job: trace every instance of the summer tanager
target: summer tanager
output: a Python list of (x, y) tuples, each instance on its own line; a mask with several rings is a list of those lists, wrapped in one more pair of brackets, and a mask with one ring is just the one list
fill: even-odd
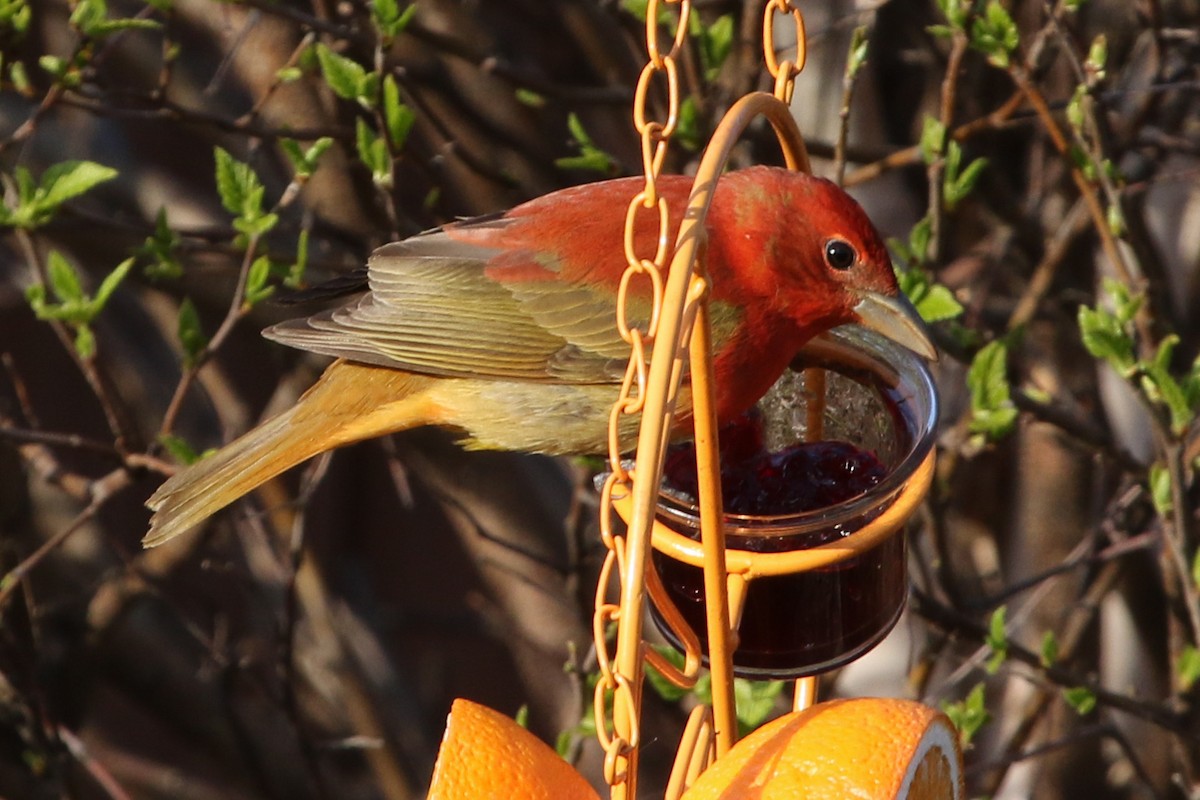
[[(293, 407), (166, 481), (147, 503), (155, 511), (145, 545), (164, 543), (288, 468), (322, 452), (357, 441), (427, 424), (458, 428), (469, 447), (570, 454), (606, 453), (608, 420), (630, 352), (615, 328), (617, 289), (626, 261), (622, 245), (627, 205), (643, 184), (633, 177), (585, 185), (539, 197), (502, 215), (458, 222), (380, 248), (369, 259), (363, 293), (347, 306), (266, 329), (267, 338), (337, 359)], [(718, 180), (706, 222), (706, 266), (712, 287), (710, 299), (718, 419), (730, 419), (747, 410), (769, 389), (808, 338), (839, 324), (860, 322), (930, 358), (936, 355), (915, 312), (900, 292), (883, 242), (860, 207), (831, 182), (777, 168), (757, 167), (727, 174)], [(676, 228), (691, 189), (691, 178), (670, 175), (657, 182)], [(631, 282), (626, 314), (644, 327), (651, 305), (648, 279)], [(636, 253), (653, 254), (657, 244), (658, 212), (648, 209), (637, 224)], [(686, 385), (677, 407), (678, 420), (686, 421), (690, 407)], [(637, 429), (631, 425), (622, 434), (632, 447)]]

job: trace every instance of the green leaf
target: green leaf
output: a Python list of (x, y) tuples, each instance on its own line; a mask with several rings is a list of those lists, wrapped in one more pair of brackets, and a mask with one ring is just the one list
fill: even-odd
[(260, 236), (271, 230), (279, 220), (275, 213), (263, 213), (263, 198), (265, 190), (261, 182), (249, 165), (234, 158), (222, 148), (215, 147), (215, 156), (217, 189), (224, 207), (236, 216), (232, 223), (235, 229), (248, 236)]
[(169, 226), (166, 208), (162, 206), (157, 214), (154, 232), (144, 241), (137, 254), (148, 262), (142, 271), (149, 279), (175, 279), (183, 276), (183, 268), (177, 256), (179, 237)]
[[(925, 262), (932, 229), (931, 216), (927, 215), (913, 226), (906, 241), (891, 237), (887, 241), (887, 245), (892, 252), (894, 259), (909, 270), (920, 267)], [(906, 270), (896, 269), (897, 274)]]
[(306, 271), (308, 259), (309, 229), (305, 228), (300, 231), (297, 242), (296, 256), (295, 260), (289, 268), (283, 280), (284, 285), (292, 289), (300, 289), (304, 284), (304, 276)]
[(567, 156), (554, 159), (555, 166), (564, 170), (578, 170), (594, 172), (607, 175), (613, 173), (614, 165), (607, 155), (599, 151), (592, 151), (576, 156)]
[(299, 144), (296, 140), (285, 137), (279, 138), (279, 145), (291, 164), (297, 176), (306, 175), (307, 165), (304, 158), (304, 154)]
[(1127, 228), (1123, 211), (1119, 203), (1114, 202), (1109, 205), (1106, 210), (1106, 222), (1111, 234), (1115, 237), (1120, 238), (1125, 235)]
[(1080, 84), (1076, 86), (1071, 98), (1066, 107), (1066, 117), (1068, 122), (1075, 131), (1082, 132), (1085, 119), (1085, 108), (1084, 103), (1088, 95), (1088, 87), (1084, 84)]
[(135, 29), (147, 30), (160, 28), (160, 24), (155, 20), (133, 18), (109, 19), (106, 0), (77, 0), (69, 20), (70, 24), (88, 38), (99, 39), (120, 31)]
[[(988, 163), (986, 158), (981, 157), (972, 161), (959, 173), (957, 164), (953, 175), (948, 169), (944, 177), (943, 201), (947, 210), (952, 210), (972, 192), (980, 176)], [(951, 142), (951, 148), (958, 149), (957, 142)]]
[(544, 96), (530, 89), (522, 87), (519, 87), (514, 90), (515, 99), (520, 103), (531, 108), (541, 108), (545, 106), (547, 101)]
[(1143, 380), (1142, 384), (1144, 393), (1151, 399), (1163, 403), (1167, 408), (1170, 418), (1171, 431), (1176, 436), (1183, 436), (1194, 421), (1194, 407), (1190, 404), (1188, 395), (1166, 368), (1157, 363), (1142, 363)]
[(370, 170), (373, 182), (381, 188), (388, 188), (392, 187), (391, 160), (386, 141), (375, 133), (367, 123), (360, 118), (356, 122), (356, 141), (357, 151), (361, 162)]
[[(645, 22), (649, 4), (648, 0), (621, 0), (621, 6), (625, 11), (633, 16), (640, 22)], [(659, 11), (659, 24), (665, 24), (671, 20), (670, 12), (664, 7), (667, 4), (660, 4)]]
[(374, 0), (371, 5), (372, 21), (385, 44), (389, 42), (402, 32), (408, 25), (416, 10), (416, 4), (411, 4), (401, 12), (397, 0)]
[(73, 10), (69, 18), (69, 23), (85, 35), (91, 35), (89, 31), (104, 21), (107, 16), (107, 7), (104, 0), (76, 0)]
[(172, 434), (161, 434), (157, 441), (171, 454), (174, 459), (185, 466), (189, 466), (217, 452), (215, 448), (210, 448), (198, 454), (186, 440), (179, 436)]
[(944, 702), (941, 707), (944, 712), (958, 731), (961, 744), (964, 750), (968, 748), (973, 738), (979, 731), (991, 718), (985, 706), (985, 688), (983, 683), (977, 683), (962, 701), (951, 703)]
[(135, 263), (135, 259), (131, 257), (122, 262), (103, 279), (92, 302), (96, 314), (102, 311), (118, 286), (130, 272)]
[(177, 322), (177, 335), (185, 355), (185, 364), (190, 367), (195, 365), (207, 346), (209, 341), (208, 337), (204, 334), (197, 310), (190, 298), (185, 298), (180, 305)]
[(1132, 321), (1140, 310), (1145, 298), (1141, 293), (1134, 293), (1124, 284), (1112, 278), (1105, 278), (1102, 283), (1103, 290), (1113, 303), (1115, 313), (1120, 323), (1125, 324)]
[(699, 113), (696, 98), (692, 95), (688, 95), (681, 103), (679, 108), (675, 133), (675, 140), (679, 142), (681, 146), (690, 151), (698, 151), (703, 145), (699, 124), (700, 124)]
[(299, 143), (293, 139), (281, 137), (279, 141), (280, 146), (292, 166), (296, 179), (303, 181), (310, 177), (315, 171), (319, 160), (333, 143), (332, 137), (322, 137), (318, 139), (306, 150), (302, 149)]
[(315, 171), (316, 165), (319, 160), (329, 149), (332, 145), (334, 141), (332, 137), (327, 136), (318, 138), (305, 152), (304, 157), (306, 163)]
[(274, 293), (275, 287), (268, 283), (271, 271), (270, 259), (266, 256), (259, 256), (251, 265), (247, 278), (244, 296), (244, 303), (246, 307), (253, 307)]
[(1178, 678), (1178, 682), (1181, 692), (1189, 692), (1200, 679), (1200, 651), (1194, 646), (1189, 644), (1184, 646), (1176, 660), (1175, 671)]
[(575, 113), (570, 112), (567, 121), (569, 131), (580, 152), (578, 156), (559, 158), (554, 161), (555, 165), (562, 169), (578, 169), (599, 172), (605, 174), (612, 174), (615, 170), (615, 160), (605, 152), (596, 147), (584, 128), (580, 119)]
[(1156, 511), (1160, 517), (1168, 518), (1173, 510), (1173, 502), (1171, 480), (1169, 470), (1160, 461), (1150, 465), (1148, 481), (1151, 497)]
[(1191, 412), (1187, 395), (1171, 373), (1171, 365), (1174, 352), (1180, 340), (1177, 334), (1169, 334), (1161, 340), (1152, 359), (1148, 362), (1140, 362), (1139, 366), (1149, 384), (1146, 393), (1152, 399), (1167, 404), (1174, 425), (1181, 422), (1185, 430), (1190, 420)]
[(81, 281), (75, 268), (57, 251), (50, 251), (48, 258), (47, 271), (50, 285), (59, 301), (64, 303), (81, 302), (85, 299)]
[(46, 297), (46, 287), (39, 283), (28, 285), (25, 291), (25, 297), (31, 309), (39, 320), (55, 319), (57, 317), (51, 316), (51, 308), (47, 302)]
[(529, 706), (526, 704), (522, 704), (518, 709), (514, 717), (514, 722), (522, 728), (528, 729), (529, 715)]
[(1093, 309), (1080, 305), (1077, 318), (1083, 344), (1090, 354), (1107, 362), (1124, 377), (1131, 377), (1136, 367), (1133, 337), (1116, 315), (1102, 308)]
[(777, 704), (780, 695), (786, 683), (782, 681), (753, 681), (736, 677), (734, 684), (734, 690), (736, 710), (740, 731), (743, 735), (758, 728), (771, 716)]
[(960, 30), (964, 28), (969, 15), (971, 0), (937, 0), (939, 8), (950, 24), (951, 28)]
[(81, 359), (86, 360), (90, 360), (95, 356), (96, 350), (96, 342), (94, 334), (89, 325), (85, 323), (81, 323), (76, 326), (75, 332), (74, 349)]
[(868, 30), (867, 26), (857, 26), (852, 33), (844, 75), (847, 80), (854, 80), (867, 59), (869, 44), (867, 36)]
[(1071, 164), (1082, 173), (1085, 178), (1089, 181), (1094, 181), (1096, 176), (1096, 169), (1094, 164), (1089, 157), (1086, 151), (1078, 143), (1072, 143), (1069, 147), (1066, 155)]
[(31, 9), (25, 0), (0, 0), (0, 30), (11, 31), (18, 38), (22, 37), (28, 29), (31, 19)]
[(218, 146), (214, 149), (216, 172), (216, 185), (223, 207), (232, 214), (243, 215), (251, 200), (261, 187), (257, 177), (249, 165), (236, 159), (224, 149)]
[(1192, 364), (1187, 373), (1180, 377), (1180, 385), (1186, 399), (1188, 407), (1194, 409), (1200, 407), (1200, 356), (1199, 354)]
[(32, 285), (26, 291), (26, 297), (37, 318), (44, 320), (56, 320), (68, 323), (76, 329), (76, 351), (84, 358), (91, 358), (95, 351), (95, 339), (88, 326), (102, 310), (116, 288), (133, 266), (135, 260), (131, 258), (118, 265), (102, 282), (94, 299), (85, 293), (78, 273), (71, 263), (57, 251), (51, 251), (48, 256), (47, 271), (49, 284), (57, 302), (47, 302), (46, 287), (39, 284)]
[(977, 352), (967, 373), (967, 383), (971, 398), (972, 417), (969, 426), (970, 432), (982, 434), (989, 440), (996, 440), (1011, 431), (1019, 415), (1011, 400), (1011, 392), (1007, 374), (1007, 345), (1000, 339), (986, 345)]
[(927, 271), (919, 267), (911, 267), (906, 270), (897, 270), (897, 277), (901, 290), (909, 299), (925, 321), (931, 323), (944, 321), (960, 316), (964, 309), (947, 286), (936, 283)]
[(1009, 642), (1006, 627), (1006, 606), (999, 606), (992, 614), (989, 623), (989, 632), (984, 641), (992, 651), (986, 667), (989, 674), (995, 674), (1003, 663), (1007, 659)]
[(1095, 709), (1097, 702), (1096, 697), (1093, 691), (1085, 687), (1075, 687), (1063, 689), (1063, 696), (1066, 702), (1081, 716), (1087, 715)]
[(364, 67), (353, 60), (335, 52), (323, 44), (318, 44), (316, 50), (322, 73), (327, 83), (336, 95), (344, 99), (356, 101), (370, 109), (374, 104), (374, 87), (377, 79), (373, 74), (369, 74)]
[(38, 190), (38, 186), (29, 170), (21, 166), (17, 166), (14, 173), (18, 191), (18, 200), (20, 205), (24, 205), (31, 204), (34, 200)]
[(1164, 370), (1169, 370), (1175, 350), (1180, 340), (1178, 334), (1171, 334), (1166, 336), (1161, 340), (1153, 358), (1152, 363), (1156, 368)]
[(976, 16), (972, 24), (970, 44), (975, 49), (985, 54), (989, 62), (1003, 70), (1009, 67), (1012, 54), (1019, 44), (1019, 32), (1015, 23), (1005, 8), (996, 0), (990, 0), (983, 14)]
[(1108, 55), (1108, 49), (1107, 40), (1105, 34), (1100, 34), (1093, 41), (1089, 49), (1084, 65), (1089, 77), (1089, 82), (1101, 80), (1105, 77), (1105, 73)]
[(961, 315), (964, 309), (948, 287), (941, 284), (931, 284), (919, 302), (915, 304), (918, 312), (925, 321), (932, 323), (955, 318)]
[(235, 228), (248, 236), (260, 236), (264, 235), (274, 228), (278, 221), (278, 215), (274, 213), (266, 213), (253, 218), (249, 218), (245, 217), (234, 220), (233, 224)]
[(909, 247), (916, 263), (924, 263), (927, 257), (932, 236), (932, 216), (926, 215), (922, 220), (918, 221), (910, 231), (909, 240)]
[(119, 173), (112, 168), (88, 161), (67, 161), (53, 164), (43, 172), (40, 181), (35, 182), (29, 170), (19, 167), (13, 172), (17, 185), (16, 205), (5, 216), (5, 223), (13, 226), (31, 230), (51, 220), (63, 204), (116, 177)]
[(118, 173), (116, 169), (88, 161), (68, 161), (55, 164), (46, 169), (40, 181), (41, 203), (45, 206), (57, 209), (62, 204), (87, 192), (99, 185), (117, 177)]
[(1200, 549), (1197, 549), (1193, 556), (1191, 567), (1191, 579), (1194, 585), (1198, 588), (1200, 588)]
[(388, 134), (393, 150), (397, 152), (403, 149), (416, 119), (415, 113), (401, 99), (398, 85), (393, 76), (387, 75), (383, 83), (383, 112)]
[(18, 61), (11, 64), (9, 68), (9, 78), (18, 94), (28, 97), (32, 92), (32, 85), (30, 81), (24, 64)]
[(574, 741), (578, 739), (590, 740), (595, 739), (597, 732), (594, 710), (592, 704), (588, 703), (585, 711), (582, 715), (580, 721), (575, 726), (560, 733), (556, 739), (555, 748), (559, 755), (564, 758), (568, 757)]
[[(735, 29), (733, 15), (726, 14), (720, 16), (709, 25), (701, 29), (697, 37), (705, 78), (710, 81), (716, 78), (733, 47)], [(698, 15), (692, 15), (691, 19), (698, 20)]]
[(441, 191), (439, 186), (432, 186), (422, 201), (422, 208), (428, 211), (434, 210), (441, 198)]
[(1048, 668), (1052, 666), (1057, 662), (1059, 654), (1059, 648), (1057, 640), (1053, 631), (1047, 630), (1044, 634), (1042, 639), (1040, 651), (1040, 662), (1043, 668)]
[(946, 129), (939, 119), (929, 115), (925, 115), (923, 122), (922, 132), (919, 141), (920, 153), (925, 164), (931, 164), (943, 155), (946, 143)]
[(398, 0), (373, 0), (370, 4), (371, 18), (381, 37), (387, 37), (387, 27), (399, 17), (400, 12)]

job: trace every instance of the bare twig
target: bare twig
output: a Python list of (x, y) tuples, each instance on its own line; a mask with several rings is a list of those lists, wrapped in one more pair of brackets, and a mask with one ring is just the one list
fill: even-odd
[[(1059, 666), (1043, 666), (1041, 656), (1010, 641), (1008, 645), (1008, 657), (1041, 672), (1048, 680), (1061, 687), (1084, 687), (1095, 696), (1099, 703), (1155, 724), (1192, 743), (1200, 742), (1200, 733), (1194, 730), (1186, 714), (1182, 714), (1170, 707), (1111, 691), (1099, 684), (1095, 678), (1079, 674)], [(918, 590), (915, 594), (915, 611), (924, 618), (946, 631), (978, 641), (984, 641), (988, 635), (987, 628), (973, 619), (939, 603), (928, 595)]]
[(49, 538), (31, 554), (24, 559), (0, 579), (0, 609), (6, 605), (12, 593), (21, 585), (23, 581), (44, 559), (48, 555), (60, 546), (71, 536), (90, 522), (111, 497), (131, 484), (129, 473), (122, 468), (113, 471), (101, 478), (88, 483), (90, 502), (67, 526)]

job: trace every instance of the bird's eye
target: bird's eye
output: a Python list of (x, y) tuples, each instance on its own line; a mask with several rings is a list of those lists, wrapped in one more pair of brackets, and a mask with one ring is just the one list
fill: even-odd
[(857, 260), (857, 254), (854, 247), (846, 241), (839, 239), (831, 239), (825, 243), (824, 250), (825, 259), (829, 266), (836, 270), (843, 271), (849, 269)]

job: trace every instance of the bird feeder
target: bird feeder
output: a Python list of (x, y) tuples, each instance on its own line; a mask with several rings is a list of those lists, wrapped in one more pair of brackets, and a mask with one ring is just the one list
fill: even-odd
[[(838, 335), (808, 350), (807, 422), (799, 435), (821, 438), (827, 413), (861, 433), (883, 420), (888, 447), (887, 477), (863, 495), (822, 511), (795, 515), (730, 515), (723, 509), (703, 257), (704, 219), (715, 187), (735, 142), (753, 120), (764, 117), (776, 134), (789, 169), (810, 171), (805, 145), (788, 107), (794, 78), (804, 63), (804, 19), (789, 1), (769, 2), (763, 25), (764, 54), (775, 83), (775, 94), (751, 93), (734, 104), (716, 129), (698, 167), (693, 192), (681, 222), (651, 337), (655, 345), (646, 368), (642, 341), (635, 334), (628, 378), (613, 413), (613, 443), (621, 413), (641, 413), (635, 469), (627, 473), (614, 446), (611, 473), (602, 493), (602, 534), (610, 552), (600, 579), (594, 622), (601, 677), (596, 689), (597, 730), (606, 753), (605, 774), (614, 799), (636, 797), (643, 664), (650, 663), (678, 686), (692, 686), (703, 661), (711, 670), (713, 707), (694, 710), (686, 726), (667, 795), (676, 798), (710, 762), (727, 754), (737, 740), (733, 676), (797, 677), (793, 704), (797, 713), (816, 702), (815, 675), (858, 657), (881, 639), (898, 619), (906, 594), (903, 526), (927, 492), (933, 469), (932, 439), (937, 399), (929, 372), (915, 355), (861, 332)], [(667, 441), (684, 372), (690, 377), (697, 482), (695, 496), (682, 501), (662, 491)], [(670, 60), (657, 45), (657, 17), (653, 2), (647, 12), (648, 64), (635, 101), (635, 123), (643, 137), (648, 192), (652, 189), (674, 118), (674, 108), (655, 141), (637, 102), (644, 102), (646, 76), (663, 71), (677, 100)], [(646, 645), (642, 628), (646, 597), (659, 627), (686, 657), (681, 670)], [(775, 54), (773, 25), (784, 14), (796, 23), (796, 58), (779, 62)], [(825, 396), (828, 376), (846, 386), (843, 408)], [(653, 265), (632, 256), (629, 276), (664, 266), (661, 251)], [(871, 422), (850, 416), (865, 397), (877, 404)], [(620, 599), (614, 603), (605, 595), (610, 579), (620, 583)], [(616, 624), (616, 653), (610, 657), (605, 632)], [(622, 535), (607, 514), (611, 506), (626, 525)], [(678, 30), (686, 29), (688, 4), (683, 0)], [(612, 733), (606, 728), (611, 703)]]
[[(691, 0), (650, 0), (645, 11), (648, 61), (635, 90), (634, 124), (642, 140), (645, 188), (630, 200), (625, 233), (626, 270), (618, 296), (617, 328), (632, 352), (610, 423), (610, 469), (601, 489), (600, 535), (608, 551), (598, 581), (593, 622), (598, 670), (594, 702), (597, 736), (605, 754), (604, 775), (613, 800), (637, 798), (642, 690), (646, 663), (680, 687), (693, 687), (705, 663), (711, 672), (712, 707), (696, 706), (687, 717), (665, 798), (720, 797), (772, 795), (770, 784), (779, 770), (809, 778), (822, 796), (961, 798), (961, 760), (956, 735), (943, 714), (915, 702), (874, 699), (817, 703), (815, 676), (866, 653), (896, 623), (906, 597), (904, 526), (929, 488), (934, 464), (932, 441), (938, 403), (929, 371), (916, 355), (864, 330), (844, 329), (810, 344), (794, 364), (802, 382), (782, 392), (803, 399), (787, 424), (776, 422), (772, 450), (834, 435), (879, 455), (885, 475), (863, 493), (819, 510), (790, 513), (728, 511), (723, 503), (704, 257), (705, 221), (709, 203), (735, 143), (751, 123), (762, 118), (775, 130), (788, 169), (810, 171), (806, 148), (787, 104), (806, 56), (803, 17), (790, 0), (768, 0), (763, 23), (764, 57), (775, 91), (750, 93), (733, 104), (714, 132), (697, 169), (692, 193), (671, 248), (669, 210), (655, 187), (680, 110), (675, 58), (687, 36)], [(735, 675), (795, 678), (793, 710), (738, 743), (733, 680)], [(687, 495), (671, 494), (667, 445), (685, 373), (692, 403), (694, 491)], [(837, 782), (840, 766), (821, 747), (841, 730), (866, 754), (883, 753), (882, 765), (862, 787)], [(656, 305), (645, 331), (629, 324), (624, 305), (630, 283), (649, 280)], [(681, 651), (685, 662), (679, 668), (647, 643), (643, 626), (648, 616)], [(657, 208), (658, 246), (654, 254), (636, 253), (635, 227)], [(795, 22), (797, 46), (790, 59), (778, 59), (773, 26), (784, 17)], [(665, 84), (668, 110), (663, 120), (650, 119), (648, 98), (654, 82)], [(661, 3), (679, 6), (677, 26), (666, 47), (659, 32)], [(633, 468), (625, 459), (620, 432), (631, 420), (637, 416), (638, 438)], [(442, 780), (437, 797), (467, 797), (453, 788), (468, 782)], [(445, 742), (438, 769), (450, 770)], [(458, 748), (472, 770), (469, 748)], [(520, 761), (539, 765), (545, 754)]]

